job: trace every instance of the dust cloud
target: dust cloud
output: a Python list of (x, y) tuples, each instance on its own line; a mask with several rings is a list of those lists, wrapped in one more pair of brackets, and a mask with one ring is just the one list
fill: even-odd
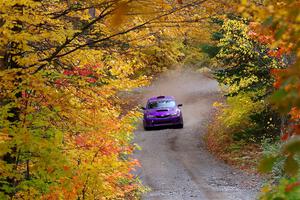
[(207, 114), (208, 109), (207, 106), (212, 104), (207, 104), (207, 102), (212, 95), (216, 95), (219, 91), (218, 83), (214, 80), (205, 76), (201, 73), (189, 68), (177, 68), (177, 69), (168, 71), (160, 76), (153, 82), (151, 86), (143, 89), (143, 98), (140, 104), (145, 105), (148, 98), (155, 96), (165, 95), (166, 96), (174, 96), (178, 104), (182, 103), (183, 105), (182, 109), (184, 120), (185, 126), (191, 126), (196, 125), (198, 121), (199, 115)]

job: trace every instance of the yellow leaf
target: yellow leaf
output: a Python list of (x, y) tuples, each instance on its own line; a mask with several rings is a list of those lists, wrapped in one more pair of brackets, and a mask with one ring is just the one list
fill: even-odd
[(241, 0), (241, 4), (244, 5), (246, 5), (247, 4), (247, 0)]
[(118, 4), (116, 9), (112, 18), (111, 25), (114, 27), (120, 26), (125, 19), (125, 16), (129, 9), (128, 3), (126, 2), (122, 2)]

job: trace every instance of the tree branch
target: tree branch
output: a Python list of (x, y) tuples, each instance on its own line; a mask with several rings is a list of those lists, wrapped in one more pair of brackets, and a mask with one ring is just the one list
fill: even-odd
[[(153, 18), (141, 24), (128, 29), (124, 31), (119, 32), (103, 38), (96, 40), (91, 43), (95, 44), (110, 39), (117, 36), (126, 34), (133, 31), (141, 28), (148, 24), (161, 18), (169, 15), (179, 11), (185, 8), (201, 4), (207, 1), (208, 0), (203, 0), (199, 2), (198, 1), (188, 4), (185, 5), (177, 9), (173, 9), (170, 11), (166, 13)], [(84, 43), (86, 44), (79, 45), (73, 49), (69, 51), (59, 55), (57, 55), (57, 58), (65, 56), (77, 50), (87, 46), (91, 44), (89, 43)]]
[[(91, 44), (91, 43), (94, 44), (102, 42), (108, 40), (117, 36), (123, 35), (141, 28), (145, 27), (145, 25), (149, 24), (166, 16), (170, 15), (174, 13), (182, 10), (186, 8), (199, 5), (204, 3), (208, 0), (196, 0), (196, 1), (189, 3), (177, 8), (174, 8), (165, 13), (148, 20), (140, 24), (123, 31), (113, 34), (103, 38), (79, 45), (76, 47), (64, 53), (59, 54), (62, 50), (76, 38), (81, 35), (94, 24), (105, 17), (106, 16), (114, 11), (114, 9), (111, 10), (104, 14), (103, 14), (108, 8), (104, 9), (100, 15), (84, 27), (82, 29), (79, 33), (73, 34), (75, 35), (71, 38), (66, 40), (61, 46), (57, 47), (56, 51), (49, 57), (39, 61), (42, 62), (47, 61), (48, 63), (52, 61), (54, 59), (63, 57), (74, 52)], [(47, 63), (40, 65), (34, 72), (35, 73), (47, 66)]]

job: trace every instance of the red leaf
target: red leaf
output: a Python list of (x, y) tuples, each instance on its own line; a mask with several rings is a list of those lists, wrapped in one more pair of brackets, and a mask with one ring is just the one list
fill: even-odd
[(22, 91), (22, 97), (24, 98), (28, 98), (29, 96), (29, 95), (26, 91)]
[(63, 74), (68, 76), (73, 75), (74, 75), (74, 71), (70, 70), (64, 70)]
[(291, 191), (296, 187), (300, 186), (300, 182), (296, 182), (294, 183), (288, 184), (285, 189), (285, 192), (290, 192)]
[(94, 78), (89, 78), (88, 77), (87, 82), (91, 83), (95, 83), (97, 80)]
[(69, 166), (65, 166), (64, 164), (63, 169), (65, 171), (67, 171), (71, 168)]
[(280, 140), (281, 138), (281, 141), (287, 141), (289, 137), (289, 133), (285, 133), (281, 136)]
[(85, 146), (86, 145), (85, 140), (83, 137), (79, 136), (78, 135), (75, 139), (76, 145), (80, 146), (81, 147)]
[(93, 71), (92, 71), (88, 69), (79, 69), (77, 70), (80, 76), (88, 76), (93, 74)]

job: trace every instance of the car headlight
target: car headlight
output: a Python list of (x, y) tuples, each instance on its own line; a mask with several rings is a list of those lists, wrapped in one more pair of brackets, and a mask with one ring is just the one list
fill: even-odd
[(176, 111), (178, 112), (171, 114), (171, 116), (179, 116), (180, 115), (180, 111)]

